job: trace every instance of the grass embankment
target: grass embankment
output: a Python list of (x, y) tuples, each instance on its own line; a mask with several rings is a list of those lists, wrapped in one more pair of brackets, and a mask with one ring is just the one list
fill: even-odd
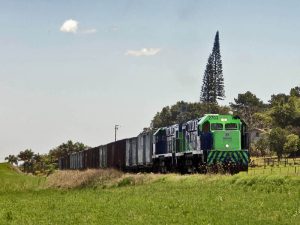
[(35, 177), (31, 175), (26, 175), (26, 176), (20, 171), (17, 168), (5, 163), (0, 163), (0, 194), (7, 192), (21, 191), (34, 190), (40, 187), (40, 184), (46, 179), (42, 177)]
[[(182, 176), (173, 174), (163, 175), (142, 174), (134, 175), (109, 172), (89, 171), (89, 178), (79, 178), (84, 176), (76, 171), (59, 173), (48, 178), (46, 182), (41, 182), (38, 189), (36, 178), (14, 173), (17, 177), (22, 176), (24, 180), (29, 179), (26, 192), (16, 188), (12, 190), (0, 188), (0, 224), (223, 224), (299, 224), (300, 218), (300, 177), (296, 176), (270, 175), (272, 176), (239, 174), (234, 176), (218, 175), (196, 175)], [(1, 181), (14, 182), (14, 179), (7, 180), (6, 172), (0, 172)]]

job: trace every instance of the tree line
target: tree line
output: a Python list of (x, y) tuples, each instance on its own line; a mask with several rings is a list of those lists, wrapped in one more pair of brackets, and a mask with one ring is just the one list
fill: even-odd
[(42, 154), (36, 153), (30, 149), (27, 149), (23, 151), (20, 151), (18, 155), (10, 155), (5, 158), (9, 163), (18, 166), (20, 161), (22, 162), (20, 167), (23, 171), (23, 172), (36, 174), (37, 172), (42, 173), (46, 173), (48, 174), (57, 169), (58, 165), (58, 159), (61, 157), (67, 156), (68, 154), (85, 150), (90, 148), (84, 144), (80, 142), (74, 142), (70, 140), (65, 143), (63, 143), (56, 147), (52, 149), (46, 154)]

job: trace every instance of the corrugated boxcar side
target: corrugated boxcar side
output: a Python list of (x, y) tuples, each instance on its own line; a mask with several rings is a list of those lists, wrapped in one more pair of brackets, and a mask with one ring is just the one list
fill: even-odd
[(74, 152), (72, 155), (72, 169), (75, 169), (76, 167), (76, 155)]
[(70, 169), (74, 169), (74, 157), (72, 153), (70, 156)]
[(102, 161), (103, 157), (103, 146), (99, 146), (99, 167), (101, 168), (105, 167), (103, 165), (103, 159)]
[(126, 165), (127, 167), (131, 167), (136, 166), (137, 162), (137, 158), (136, 160), (137, 154), (137, 137), (132, 137), (134, 138), (127, 139), (126, 142)]
[(91, 156), (90, 158), (90, 153), (89, 149), (85, 151), (85, 155), (86, 159), (85, 157), (86, 168), (90, 168), (90, 160)]
[(75, 162), (75, 169), (79, 169), (79, 154), (77, 153), (75, 153), (76, 158), (74, 159), (76, 159)]
[(132, 166), (131, 163), (131, 139), (127, 139), (126, 142), (126, 167), (128, 167)]
[(102, 151), (103, 151), (102, 155), (103, 155), (102, 161), (104, 169), (105, 168), (107, 168), (107, 145), (104, 145)]
[(116, 160), (117, 168), (124, 169), (125, 169), (125, 162), (126, 156), (125, 158), (126, 152), (126, 139), (122, 140), (116, 142), (116, 147), (115, 151), (118, 151), (116, 152), (117, 157)]
[(148, 132), (146, 135), (145, 151), (146, 159), (146, 163), (147, 165), (152, 164), (152, 160), (153, 146), (153, 136), (152, 132)]
[(140, 134), (139, 133), (137, 140), (138, 141), (137, 146), (138, 147), (137, 152), (137, 163), (138, 165), (142, 165), (144, 166), (152, 164), (153, 145), (153, 136), (152, 132), (144, 132)]
[(111, 143), (107, 144), (107, 167), (109, 168), (113, 167), (113, 163), (114, 151), (114, 143)]
[(58, 160), (58, 166), (60, 170), (63, 170), (64, 168), (64, 158), (62, 157), (61, 156)]
[(80, 152), (77, 152), (77, 169), (80, 169)]
[(99, 149), (99, 154), (100, 158), (99, 156), (100, 165), (99, 163), (100, 167), (101, 168), (105, 168), (107, 167), (107, 163), (106, 156), (107, 147), (105, 144), (104, 146), (100, 146), (99, 148), (100, 150)]
[(92, 149), (91, 148), (92, 156), (92, 163), (91, 168), (99, 168), (99, 149), (101, 148), (97, 147)]
[(87, 167), (87, 150), (83, 151), (83, 169), (86, 169)]
[(77, 153), (74, 153), (73, 158), (73, 169), (77, 169)]
[(137, 164), (140, 165), (144, 165), (144, 150), (143, 145), (144, 147), (143, 141), (144, 143), (143, 135), (141, 134), (139, 135), (138, 136), (138, 149), (137, 154), (138, 152), (138, 158), (137, 156), (138, 161)]
[(137, 161), (138, 161), (137, 159), (138, 155), (137, 150), (138, 152), (138, 139), (137, 137), (133, 139), (132, 142), (132, 166), (137, 166)]
[(79, 169), (82, 169), (83, 167), (83, 152), (79, 152)]
[(70, 165), (69, 163), (69, 169), (72, 169), (72, 155), (69, 155), (69, 161)]
[(89, 149), (88, 152), (88, 168), (93, 168), (93, 149)]
[(70, 169), (70, 156), (68, 156), (70, 155), (66, 156), (66, 169)]
[(72, 169), (72, 155), (69, 155), (69, 168)]
[(120, 140), (116, 142), (111, 143), (107, 145), (107, 166), (110, 167), (120, 169), (124, 169), (126, 164), (126, 139), (122, 140)]

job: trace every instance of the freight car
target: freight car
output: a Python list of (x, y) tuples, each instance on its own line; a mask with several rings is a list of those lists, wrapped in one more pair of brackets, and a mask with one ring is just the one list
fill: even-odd
[(207, 169), (214, 170), (221, 167), (232, 172), (247, 170), (249, 158), (248, 151), (249, 144), (246, 124), (239, 117), (230, 115), (207, 114), (201, 118), (189, 121), (185, 123), (160, 128), (156, 130), (145, 130), (136, 137), (129, 138), (103, 145), (80, 152), (74, 153), (59, 159), (59, 169), (66, 169), (106, 168), (114, 168), (122, 170), (135, 172), (142, 171), (165, 172), (173, 171), (188, 172), (206, 172)]

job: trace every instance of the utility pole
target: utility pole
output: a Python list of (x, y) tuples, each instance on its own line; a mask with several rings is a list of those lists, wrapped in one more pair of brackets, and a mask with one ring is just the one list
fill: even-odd
[(119, 125), (115, 125), (115, 141), (117, 141), (117, 131), (119, 127)]

